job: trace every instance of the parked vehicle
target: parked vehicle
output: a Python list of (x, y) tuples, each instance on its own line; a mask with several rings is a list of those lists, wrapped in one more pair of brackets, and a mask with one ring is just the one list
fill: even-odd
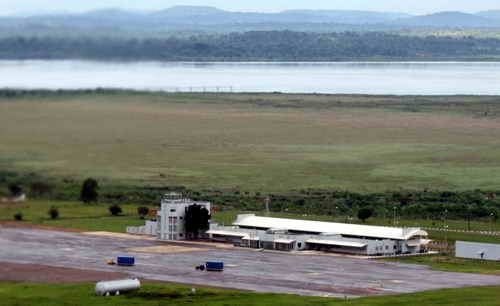
[(120, 295), (120, 292), (124, 292), (136, 290), (140, 289), (141, 285), (140, 281), (137, 279), (126, 279), (122, 280), (106, 281), (97, 282), (95, 290), (97, 295), (99, 296)]
[(117, 260), (117, 264), (120, 266), (134, 266), (135, 264), (135, 258), (133, 257), (118, 257)]
[(223, 271), (224, 269), (224, 263), (222, 262), (206, 262), (206, 267), (207, 271)]

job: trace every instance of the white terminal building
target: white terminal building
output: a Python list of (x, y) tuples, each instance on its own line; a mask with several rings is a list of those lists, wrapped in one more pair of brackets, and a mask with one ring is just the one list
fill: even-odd
[[(349, 254), (373, 256), (426, 253), (430, 242), (427, 232), (419, 228), (386, 227), (289, 219), (262, 217), (251, 214), (240, 214), (232, 226), (222, 226), (216, 223), (210, 223), (210, 229), (203, 236), (213, 241), (231, 243), (237, 246), (249, 248), (294, 251), (313, 250)], [(194, 201), (180, 197), (166, 196), (162, 201), (162, 209), (157, 214), (157, 221), (148, 221), (145, 227), (128, 227), (127, 232), (137, 234), (147, 234), (156, 236), (161, 240), (183, 240), (187, 239), (184, 227), (184, 220), (186, 208), (193, 204), (203, 206), (210, 211), (210, 203)]]

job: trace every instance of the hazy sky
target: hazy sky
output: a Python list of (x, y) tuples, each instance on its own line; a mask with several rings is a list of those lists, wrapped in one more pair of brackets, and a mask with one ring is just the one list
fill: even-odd
[(271, 12), (289, 9), (344, 9), (405, 12), (419, 14), (424, 14), (439, 11), (458, 11), (473, 12), (492, 9), (500, 9), (500, 0), (373, 0), (254, 0), (185, 0), (181, 1), (173, 0), (143, 0), (139, 1), (129, 0), (0, 0), (0, 15), (65, 11), (70, 12), (79, 12), (102, 8), (118, 7), (128, 9), (153, 10), (162, 9), (177, 5), (197, 5), (214, 6), (229, 10), (250, 11)]

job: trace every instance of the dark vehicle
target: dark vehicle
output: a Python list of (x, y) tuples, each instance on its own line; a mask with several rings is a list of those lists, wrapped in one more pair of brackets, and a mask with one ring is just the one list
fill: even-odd
[(218, 271), (220, 272), (224, 270), (224, 263), (222, 262), (206, 262), (206, 267), (207, 271)]
[(135, 264), (135, 258), (133, 257), (118, 257), (117, 260), (117, 264), (120, 266), (134, 266)]

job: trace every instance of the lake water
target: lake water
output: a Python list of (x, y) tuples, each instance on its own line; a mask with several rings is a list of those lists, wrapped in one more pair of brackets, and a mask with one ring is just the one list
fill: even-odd
[(453, 62), (419, 63), (414, 62), (378, 63), (199, 63), (145, 62), (51, 61), (0, 61), (0, 88), (17, 88), (72, 89), (104, 87), (109, 88), (122, 88), (142, 90), (189, 91), (277, 92), (303, 93), (395, 94), (399, 95), (410, 94), (427, 95), (450, 94), (500, 95), (500, 62), (476, 63)]

